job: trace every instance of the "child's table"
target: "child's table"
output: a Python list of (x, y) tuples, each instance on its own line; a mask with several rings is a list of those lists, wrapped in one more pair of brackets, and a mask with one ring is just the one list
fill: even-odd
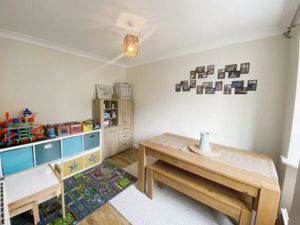
[(40, 220), (38, 206), (39, 204), (48, 200), (54, 197), (58, 197), (63, 191), (62, 186), (63, 184), (54, 170), (48, 165), (46, 164), (41, 166), (15, 174), (5, 177), (5, 181), (9, 212), (11, 218), (12, 217), (29, 210), (33, 210), (34, 222), (36, 225)]

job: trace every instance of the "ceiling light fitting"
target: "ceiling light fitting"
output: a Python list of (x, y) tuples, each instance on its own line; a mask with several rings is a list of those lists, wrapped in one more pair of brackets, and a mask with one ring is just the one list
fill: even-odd
[(292, 37), (292, 29), (296, 27), (298, 24), (296, 23), (298, 19), (300, 12), (299, 14), (300, 10), (300, 3), (299, 5), (294, 16), (292, 21), (290, 25), (287, 29), (283, 34), (286, 38), (291, 39)]
[(126, 34), (124, 38), (123, 47), (123, 51), (124, 55), (132, 57), (134, 57), (138, 55), (139, 40), (137, 36), (130, 34)]

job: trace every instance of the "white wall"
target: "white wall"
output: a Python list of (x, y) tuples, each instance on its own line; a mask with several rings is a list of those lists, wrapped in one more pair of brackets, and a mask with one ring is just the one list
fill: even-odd
[(10, 112), (11, 117), (19, 116), (23, 108), (28, 107), (33, 111), (39, 113), (38, 121), (42, 123), (48, 123), (64, 122), (76, 120), (84, 120), (92, 117), (92, 100), (95, 96), (95, 84), (112, 84), (116, 82), (126, 81), (126, 70), (122, 68), (110, 65), (104, 65), (103, 63), (96, 61), (55, 50), (5, 38), (0, 38), (0, 121), (4, 119), (4, 112)]
[[(300, 154), (300, 143), (299, 139), (300, 129), (300, 101), (299, 103), (300, 95), (300, 79), (298, 78), (299, 74), (299, 68), (298, 68), (300, 57), (299, 59), (300, 49), (300, 32), (299, 28), (294, 29), (293, 38), (289, 40), (289, 73), (287, 91), (287, 98), (286, 102), (284, 123), (282, 139), (281, 154), (286, 157), (291, 161), (295, 162), (299, 160)], [(290, 212), (293, 200), (293, 196), (296, 180), (297, 173), (297, 169), (293, 167), (281, 164), (280, 168), (280, 172), (282, 191), (280, 207), (285, 208)]]
[[(279, 156), (283, 122), (283, 111), (285, 104), (288, 69), (287, 65), (288, 47), (288, 41), (282, 37), (274, 37), (201, 52), (132, 68), (128, 70), (127, 77), (133, 89), (135, 117), (134, 124), (134, 139), (135, 143), (164, 132), (171, 132), (192, 137), (199, 138), (200, 130), (207, 130), (216, 134), (215, 142), (248, 150), (254, 150), (271, 154), (276, 162)], [(175, 84), (183, 80), (189, 79), (189, 72), (197, 66), (215, 64), (215, 75), (210, 80), (216, 80), (216, 70), (222, 68), (228, 64), (239, 64), (245, 62), (250, 62), (250, 74), (240, 75), (243, 80), (258, 79), (258, 90), (247, 95), (234, 95), (227, 96), (220, 93), (213, 95), (196, 95), (195, 90), (184, 93), (175, 93)], [(226, 79), (224, 83), (228, 84), (233, 80), (240, 79)], [(197, 85), (202, 82), (206, 80), (197, 80)]]
[(296, 182), (295, 191), (293, 197), (294, 200), (293, 201), (291, 213), (289, 224), (292, 225), (298, 225), (300, 220), (300, 213), (299, 215), (300, 207), (300, 166), (299, 166), (297, 178)]

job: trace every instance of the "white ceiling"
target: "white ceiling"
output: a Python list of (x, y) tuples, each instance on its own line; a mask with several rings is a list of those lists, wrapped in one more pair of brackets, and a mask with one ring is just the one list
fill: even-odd
[[(46, 43), (55, 47), (68, 49), (72, 51), (110, 61), (115, 59), (115, 62), (129, 67), (149, 62), (172, 57), (202, 50), (281, 34), (289, 24), (296, 10), (299, 0), (121, 0), (27, 0), (23, 1), (17, 0), (0, 0), (0, 34), (4, 34), (8, 30), (14, 32), (11, 36), (17, 35), (22, 36), (24, 40), (31, 38), (37, 42)], [(131, 13), (147, 21), (137, 34), (142, 41), (138, 57), (134, 58), (119, 57), (122, 50), (122, 38), (129, 31), (123, 30), (115, 25), (121, 12)]]

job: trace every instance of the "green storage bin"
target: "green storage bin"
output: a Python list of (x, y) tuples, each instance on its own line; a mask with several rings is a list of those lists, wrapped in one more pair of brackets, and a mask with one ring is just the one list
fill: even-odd
[(100, 139), (100, 137), (99, 132), (92, 132), (94, 133), (85, 134), (84, 137), (84, 149), (85, 151), (88, 150), (98, 147), (99, 147)]
[(52, 142), (48, 142), (43, 144), (39, 144), (35, 146), (35, 153), (36, 161), (36, 165), (39, 165), (57, 160), (57, 159), (61, 158), (61, 152), (60, 145), (59, 141), (54, 141)]

